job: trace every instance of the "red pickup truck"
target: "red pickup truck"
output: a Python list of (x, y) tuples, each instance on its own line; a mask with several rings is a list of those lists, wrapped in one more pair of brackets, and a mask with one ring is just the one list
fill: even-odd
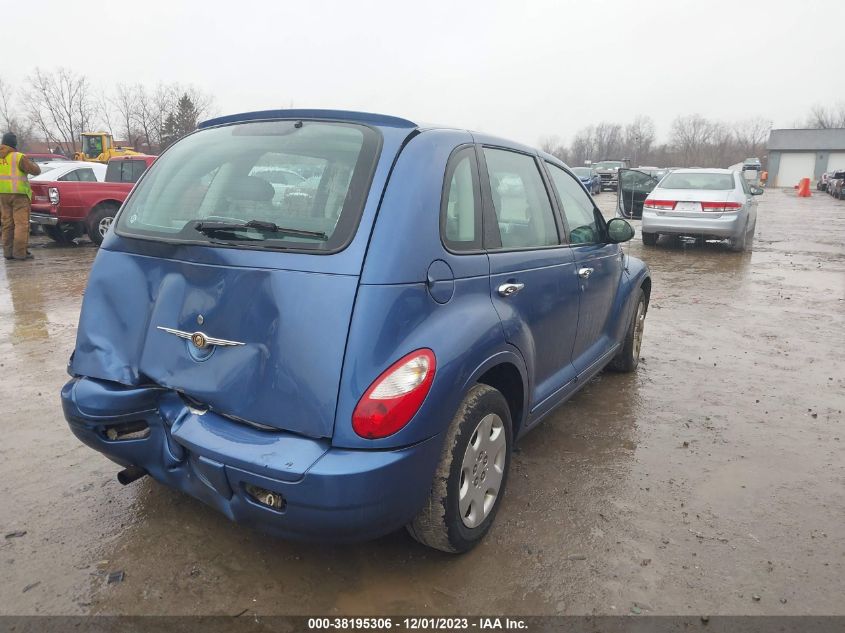
[(118, 210), (136, 182), (157, 157), (149, 155), (132, 155), (112, 158), (108, 163), (104, 182), (80, 181), (50, 181), (44, 180), (31, 182), (32, 192), (32, 204), (31, 223), (42, 225), (48, 236), (60, 243), (69, 243), (85, 234), (97, 245), (101, 244)]

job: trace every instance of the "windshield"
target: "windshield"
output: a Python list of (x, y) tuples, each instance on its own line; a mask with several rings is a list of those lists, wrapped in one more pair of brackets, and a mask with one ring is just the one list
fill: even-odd
[(618, 169), (624, 167), (623, 162), (619, 161), (601, 161), (603, 162), (594, 163), (593, 167), (596, 169)]
[(84, 155), (95, 157), (98, 156), (103, 152), (102, 139), (100, 136), (83, 136), (82, 141)]
[[(265, 121), (238, 124), (202, 130), (178, 142), (156, 161), (125, 204), (117, 222), (117, 232), (122, 235), (253, 248), (294, 248), (298, 250), (332, 251), (343, 246), (351, 239), (361, 214), (381, 139), (375, 130), (361, 125), (308, 121)], [(203, 229), (216, 224), (218, 228), (212, 231)], [(238, 225), (252, 224), (239, 230)]]
[(592, 171), (590, 168), (578, 167), (580, 168), (573, 168), (572, 170), (574, 174), (580, 178), (590, 178)]
[(660, 184), (661, 189), (680, 189), (721, 190), (731, 190), (735, 188), (735, 183), (733, 174), (698, 172), (675, 172), (666, 176)]

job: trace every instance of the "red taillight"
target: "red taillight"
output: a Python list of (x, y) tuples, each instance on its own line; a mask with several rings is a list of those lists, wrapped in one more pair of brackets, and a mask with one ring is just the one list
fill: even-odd
[(665, 200), (646, 199), (644, 202), (644, 208), (647, 208), (659, 210), (674, 210), (677, 201)]
[(742, 204), (735, 202), (701, 202), (702, 211), (713, 212), (729, 212), (736, 211), (742, 208)]
[(419, 349), (401, 358), (380, 375), (370, 386), (359, 401), (353, 413), (352, 424), (354, 430), (359, 436), (369, 439), (381, 438), (394, 434), (406, 425), (417, 412), (429, 391), (434, 377), (436, 365), (434, 353), (429, 349)]

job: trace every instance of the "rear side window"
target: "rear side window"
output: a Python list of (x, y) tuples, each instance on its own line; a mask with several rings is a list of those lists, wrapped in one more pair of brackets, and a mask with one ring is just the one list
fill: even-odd
[(660, 184), (661, 189), (676, 189), (723, 190), (733, 190), (735, 187), (734, 176), (732, 173), (725, 174), (721, 173), (691, 172), (673, 172), (666, 177)]
[(142, 160), (117, 160), (108, 162), (106, 178), (107, 182), (133, 183), (137, 182), (146, 169), (146, 162)]
[(123, 161), (128, 164), (124, 169), (126, 177), (130, 179), (124, 181), (134, 183), (138, 181), (145, 171), (147, 166), (145, 161), (141, 160), (128, 160), (130, 161)]
[(548, 170), (559, 197), (568, 228), (568, 240), (572, 245), (597, 243), (601, 240), (602, 228), (597, 217), (597, 212), (591, 199), (586, 193), (580, 183), (562, 169), (552, 164), (547, 163)]
[(118, 234), (191, 243), (210, 243), (237, 247), (294, 249), (320, 252), (335, 251), (350, 241), (358, 224), (382, 141), (378, 132), (364, 125), (310, 121), (259, 121), (223, 126), (199, 131), (174, 144), (150, 168), (148, 173), (127, 201), (117, 223)]
[(93, 170), (90, 168), (82, 168), (75, 171), (79, 181), (86, 182), (96, 182), (97, 180)]
[(560, 243), (551, 203), (535, 159), (531, 156), (511, 151), (484, 147), (484, 154), (489, 178), (491, 194), (501, 238), (502, 248), (529, 248), (556, 245)]
[(471, 146), (457, 150), (452, 156), (447, 166), (441, 205), (441, 233), (444, 243), (450, 250), (457, 251), (477, 250), (481, 248), (481, 217), (480, 188), (475, 151)]
[(75, 182), (79, 181), (78, 172), (81, 170), (73, 170), (58, 178), (58, 181), (67, 182)]

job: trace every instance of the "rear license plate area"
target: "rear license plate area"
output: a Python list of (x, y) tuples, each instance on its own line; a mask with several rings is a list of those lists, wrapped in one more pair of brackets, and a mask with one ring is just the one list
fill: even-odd
[(700, 202), (696, 202), (678, 201), (674, 210), (684, 212), (700, 212), (702, 208)]

